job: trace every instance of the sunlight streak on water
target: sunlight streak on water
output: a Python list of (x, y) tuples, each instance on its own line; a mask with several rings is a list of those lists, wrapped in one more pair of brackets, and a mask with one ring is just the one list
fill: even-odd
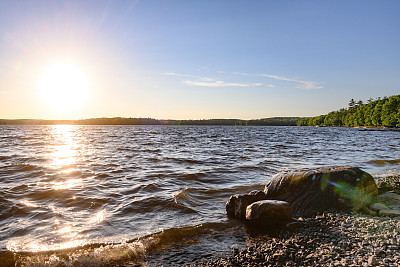
[(81, 180), (83, 179), (69, 179), (69, 180), (61, 182), (54, 182), (52, 188), (55, 190), (61, 190), (70, 189), (79, 186), (81, 186), (83, 181)]
[(35, 207), (33, 208), (39, 207), (38, 205), (30, 201), (26, 200), (22, 200), (21, 202), (20, 200), (20, 203), (26, 206), (31, 207)]
[(78, 240), (80, 239), (76, 240), (68, 240), (68, 241), (50, 245), (43, 244), (37, 241), (27, 240), (23, 240), (9, 241), (6, 246), (7, 250), (14, 252), (36, 252), (53, 251), (66, 249), (83, 246), (89, 243), (84, 240)]
[(52, 160), (48, 167), (55, 170), (59, 170), (66, 173), (74, 171), (70, 168), (66, 169), (64, 168), (71, 166), (76, 162), (76, 158), (81, 147), (75, 139), (76, 131), (77, 130), (76, 126), (66, 125), (58, 125), (52, 127), (51, 132), (51, 137), (55, 143), (54, 142), (53, 151), (49, 156)]

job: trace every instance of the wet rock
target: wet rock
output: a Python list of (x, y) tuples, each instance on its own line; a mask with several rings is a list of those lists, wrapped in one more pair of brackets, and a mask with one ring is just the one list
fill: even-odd
[(344, 166), (339, 167), (333, 167), (316, 169), (303, 171), (283, 172), (277, 174), (265, 187), (265, 192), (267, 199), (274, 199), (287, 201), (290, 205), (294, 216), (306, 216), (330, 209), (345, 210), (358, 210), (366, 205), (371, 203), (373, 197), (378, 194), (378, 189), (372, 176), (356, 167)]
[(262, 200), (253, 203), (247, 207), (246, 212), (246, 219), (250, 221), (252, 224), (263, 225), (280, 224), (284, 224), (291, 220), (291, 211), (289, 203), (284, 201), (274, 200)]
[(245, 219), (246, 217), (246, 210), (247, 206), (255, 202), (266, 199), (265, 193), (262, 191), (253, 191), (248, 194), (236, 195), (231, 196), (227, 203), (226, 204), (226, 212), (228, 216), (241, 219)]

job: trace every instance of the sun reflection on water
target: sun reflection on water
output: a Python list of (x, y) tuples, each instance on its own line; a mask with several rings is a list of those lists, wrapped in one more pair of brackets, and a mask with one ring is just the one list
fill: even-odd
[(12, 241), (8, 242), (6, 248), (10, 251), (15, 252), (19, 252), (23, 251), (28, 252), (37, 252), (50, 251), (59, 250), (77, 247), (86, 245), (88, 242), (84, 240), (76, 239), (78, 240), (71, 240), (61, 243), (54, 244), (50, 245), (46, 245), (36, 241), (32, 241), (27, 244), (22, 243), (24, 242)]
[(73, 238), (77, 236), (78, 234), (75, 229), (71, 226), (67, 225), (69, 226), (66, 226), (58, 230), (58, 234), (59, 234), (64, 238)]
[(38, 205), (30, 201), (26, 200), (22, 200), (21, 202), (20, 200), (20, 204), (30, 207), (36, 208), (39, 207)]
[(78, 150), (81, 148), (75, 137), (76, 133), (76, 126), (70, 125), (58, 125), (51, 128), (51, 137), (53, 140), (54, 144), (53, 148), (54, 150), (49, 156), (52, 161), (48, 167), (55, 170), (62, 170), (63, 172), (74, 171), (71, 167), (76, 161), (76, 157), (78, 156)]
[(52, 188), (55, 190), (60, 190), (69, 189), (82, 185), (82, 179), (78, 178), (80, 179), (70, 179), (65, 181), (59, 182), (54, 182)]
[(46, 225), (51, 225), (47, 232), (42, 230), (46, 227), (36, 227), (31, 234), (14, 238), (8, 242), (6, 246), (9, 251), (18, 252), (39, 252), (73, 248), (83, 246), (89, 243), (88, 232), (93, 231), (107, 216), (106, 209), (96, 210), (87, 209), (85, 199), (88, 195), (86, 193), (86, 189), (87, 183), (94, 177), (91, 175), (87, 175), (80, 172), (82, 168), (80, 160), (87, 157), (91, 152), (90, 146), (85, 139), (85, 132), (81, 130), (78, 126), (68, 125), (56, 126), (50, 126), (47, 137), (47, 147), (45, 147), (45, 155), (47, 162), (44, 166), (46, 175), (36, 182), (38, 192), (42, 192), (41, 194), (32, 198), (21, 198), (18, 203), (31, 210), (38, 216), (45, 215)]

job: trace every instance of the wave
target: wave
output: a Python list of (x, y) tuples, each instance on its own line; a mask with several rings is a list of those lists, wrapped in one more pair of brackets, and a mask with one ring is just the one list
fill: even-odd
[(198, 213), (193, 209), (182, 204), (176, 203), (173, 197), (169, 198), (165, 197), (160, 197), (154, 196), (156, 197), (144, 197), (136, 199), (125, 205), (120, 209), (120, 214), (125, 215), (130, 213), (137, 214), (143, 214), (166, 211), (167, 210), (171, 212), (175, 210), (180, 211), (187, 213)]
[[(167, 229), (138, 238), (119, 243), (89, 243), (74, 247), (65, 249), (52, 249), (41, 251), (23, 251), (13, 250), (12, 244), (9, 244), (8, 249), (0, 252), (0, 260), (1, 266), (56, 266), (60, 267), (75, 266), (95, 266), (146, 265), (146, 261), (149, 256), (158, 253), (167, 253), (180, 246), (186, 246), (198, 243), (204, 238), (225, 235), (229, 236), (238, 235), (241, 226), (233, 223), (206, 223), (198, 225), (185, 227)], [(185, 257), (185, 255), (175, 255), (174, 258), (179, 257)]]
[(7, 160), (13, 158), (10, 156), (0, 156), (0, 161), (2, 161)]
[(181, 164), (200, 164), (198, 165), (204, 164), (204, 161), (200, 160), (191, 159), (173, 158), (169, 157), (164, 159), (174, 161)]
[(192, 181), (202, 181), (201, 177), (202, 178), (207, 176), (207, 174), (203, 172), (199, 172), (197, 173), (193, 173), (177, 175), (179, 176), (177, 177), (183, 180)]
[(14, 163), (14, 164), (6, 166), (5, 168), (11, 168), (10, 172), (25, 172), (37, 170), (42, 170), (42, 167), (35, 165), (24, 163)]
[(129, 262), (136, 264), (140, 264), (144, 262), (145, 247), (141, 241), (135, 242), (116, 244), (93, 244), (62, 250), (54, 250), (38, 252), (14, 252), (8, 251), (4, 252), (0, 252), (0, 261), (2, 266), (52, 266), (62, 267), (73, 266), (114, 266), (120, 263)]

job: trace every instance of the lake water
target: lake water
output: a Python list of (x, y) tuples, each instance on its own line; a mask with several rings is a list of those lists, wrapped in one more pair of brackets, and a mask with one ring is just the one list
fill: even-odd
[(179, 126), (0, 126), (0, 266), (29, 266), (35, 264), (49, 266), (130, 265), (146, 262), (150, 265), (179, 265), (226, 252), (246, 242), (247, 236), (240, 223), (227, 219), (225, 213), (225, 204), (230, 195), (263, 189), (266, 183), (273, 175), (282, 170), (337, 165), (351, 165), (360, 167), (376, 177), (400, 173), (400, 132), (361, 131), (351, 128)]

